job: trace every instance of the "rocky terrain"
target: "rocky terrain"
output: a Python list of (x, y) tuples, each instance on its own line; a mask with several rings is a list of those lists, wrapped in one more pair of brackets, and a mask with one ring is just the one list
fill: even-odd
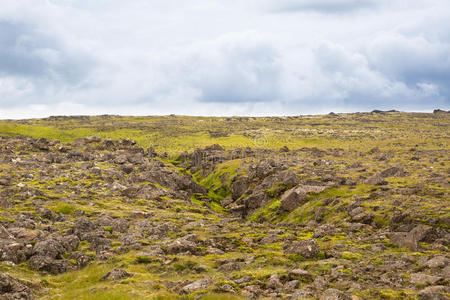
[[(197, 118), (169, 116), (165, 126), (158, 117), (128, 119), (117, 117), (57, 117), (40, 120), (6, 121), (0, 125), (0, 284), (0, 299), (324, 299), (449, 299), (450, 257), (450, 180), (450, 113), (437, 111), (433, 114), (409, 114), (394, 112), (283, 118)], [(197, 140), (200, 147), (191, 146)]]

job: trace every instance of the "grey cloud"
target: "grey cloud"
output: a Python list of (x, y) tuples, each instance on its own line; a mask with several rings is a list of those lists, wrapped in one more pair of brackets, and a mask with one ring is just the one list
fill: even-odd
[[(242, 114), (286, 114), (395, 108), (400, 110), (450, 108), (449, 39), (449, 6), (445, 0), (412, 0), (406, 4), (400, 0), (371, 0), (365, 1), (343, 0), (272, 0), (221, 1), (188, 0), (182, 4), (178, 1), (104, 0), (97, 1), (53, 0), (42, 1), (26, 0), (4, 0), (0, 14), (0, 67), (0, 118), (29, 111), (35, 116), (53, 112), (70, 113), (119, 113)], [(311, 14), (267, 13), (272, 12), (316, 12)], [(357, 14), (362, 10), (371, 14)]]
[(374, 41), (370, 47), (369, 52), (369, 60), (372, 68), (381, 72), (393, 80), (400, 80), (410, 87), (417, 87), (435, 85), (441, 95), (449, 105), (450, 101), (450, 44), (435, 42), (431, 42), (422, 36), (416, 37), (407, 37), (399, 35), (393, 36), (384, 36)]
[(54, 37), (48, 35), (41, 32), (30, 24), (18, 23), (4, 21), (0, 21), (0, 74), (4, 76), (15, 76), (31, 78), (35, 80), (46, 78), (53, 80), (63, 81), (72, 85), (80, 82), (92, 66), (92, 62), (86, 54), (74, 53)]
[(200, 44), (193, 54), (188, 55), (187, 60), (196, 62), (187, 69), (188, 83), (200, 91), (199, 100), (203, 102), (261, 102), (278, 100), (280, 92), (280, 75), (283, 67), (277, 62), (278, 54), (275, 48), (267, 41), (256, 36), (251, 33), (246, 33), (235, 35), (230, 35), (204, 45)]
[(276, 2), (276, 4), (271, 4), (271, 6), (274, 11), (283, 12), (307, 11), (311, 11), (328, 14), (342, 13), (346, 13), (356, 11), (363, 9), (373, 8), (377, 6), (382, 0), (374, 1), (376, 0), (367, 0), (363, 1), (359, 0), (281, 0)]

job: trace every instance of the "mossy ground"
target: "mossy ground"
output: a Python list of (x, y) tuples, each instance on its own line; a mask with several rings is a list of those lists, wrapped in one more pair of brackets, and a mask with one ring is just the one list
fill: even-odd
[[(370, 299), (415, 299), (418, 289), (412, 285), (393, 288), (380, 284), (371, 284), (371, 279), (384, 273), (361, 274), (354, 271), (355, 265), (370, 265), (383, 270), (388, 268), (390, 259), (406, 254), (416, 257), (427, 255), (449, 255), (446, 250), (432, 249), (431, 245), (425, 243), (421, 252), (414, 252), (394, 246), (386, 237), (378, 236), (390, 229), (393, 211), (407, 211), (414, 222), (426, 224), (433, 220), (435, 226), (447, 231), (450, 215), (448, 186), (432, 181), (434, 174), (449, 176), (449, 151), (450, 118), (446, 115), (395, 112), (382, 114), (341, 114), (337, 116), (306, 116), (279, 118), (221, 118), (174, 116), (131, 117), (109, 116), (87, 117), (67, 117), (0, 122), (0, 136), (21, 136), (55, 139), (65, 142), (92, 135), (113, 139), (132, 138), (142, 147), (154, 147), (158, 153), (168, 152), (169, 156), (160, 159), (174, 170), (185, 172), (177, 159), (182, 152), (217, 143), (229, 150), (246, 147), (276, 150), (286, 145), (290, 150), (311, 149), (327, 150), (336, 149), (341, 155), (320, 154), (316, 159), (333, 163), (328, 169), (337, 177), (367, 178), (390, 165), (402, 165), (410, 176), (386, 178), (392, 191), (387, 198), (378, 195), (382, 188), (366, 184), (361, 180), (352, 185), (330, 187), (320, 193), (309, 195), (306, 203), (291, 212), (280, 213), (279, 193), (286, 188), (276, 184), (266, 191), (271, 198), (266, 205), (258, 209), (248, 220), (257, 223), (252, 225), (231, 220), (220, 233), (214, 231), (221, 221), (230, 218), (229, 212), (220, 205), (222, 200), (231, 195), (230, 186), (233, 176), (248, 174), (246, 167), (252, 158), (233, 159), (220, 164), (205, 174), (201, 172), (193, 174), (193, 178), (208, 190), (207, 195), (192, 195), (190, 202), (168, 197), (157, 200), (139, 199), (128, 201), (102, 187), (102, 177), (86, 175), (81, 162), (66, 164), (67, 175), (48, 179), (36, 169), (30, 171), (40, 176), (24, 180), (28, 187), (42, 191), (42, 195), (22, 199), (13, 194), (14, 206), (0, 210), (2, 222), (15, 222), (4, 213), (14, 215), (25, 213), (37, 214), (32, 203), (41, 201), (43, 205), (55, 213), (66, 215), (68, 221), (54, 224), (60, 231), (69, 230), (75, 220), (72, 213), (83, 210), (88, 216), (101, 212), (117, 217), (128, 216), (137, 210), (152, 211), (154, 221), (169, 221), (180, 226), (181, 231), (167, 233), (175, 238), (193, 232), (202, 240), (220, 238), (235, 246), (233, 251), (199, 256), (169, 255), (170, 264), (153, 257), (141, 257), (136, 250), (103, 261), (95, 260), (84, 268), (59, 275), (43, 275), (29, 269), (27, 263), (13, 266), (5, 262), (0, 262), (0, 270), (30, 283), (39, 299), (239, 299), (238, 295), (225, 294), (218, 287), (234, 279), (251, 275), (252, 283), (264, 286), (270, 276), (274, 274), (284, 276), (293, 268), (303, 268), (315, 276), (324, 276), (333, 272), (346, 280), (372, 287), (364, 290), (356, 290), (353, 294)], [(282, 228), (284, 233), (277, 233), (279, 240), (264, 244), (259, 242), (281, 223), (303, 225), (315, 219), (315, 212), (328, 199), (336, 199), (339, 204), (327, 207), (322, 222), (335, 225), (338, 231), (317, 239), (322, 252), (316, 257), (311, 259), (283, 254), (283, 241), (287, 235), (300, 240), (313, 237), (313, 229), (308, 227)], [(368, 232), (348, 230), (350, 219), (344, 208), (356, 200), (361, 201), (363, 207), (374, 215), (374, 227), (370, 241), (366, 240)], [(169, 283), (199, 279), (205, 277), (213, 278), (215, 285), (189, 295), (180, 295), (172, 290)], [(221, 272), (216, 268), (219, 260), (244, 261), (252, 256), (253, 260), (240, 270)], [(132, 278), (111, 282), (101, 280), (102, 275), (114, 268), (121, 268), (134, 274)], [(314, 170), (315, 166), (304, 163), (289, 167), (298, 173), (301, 179), (318, 180), (307, 168)], [(3, 174), (25, 174), (26, 168), (14, 170), (4, 162), (0, 167)], [(95, 164), (102, 170), (113, 169), (114, 165), (103, 162)], [(385, 246), (381, 252), (372, 251), (370, 246), (375, 243)], [(188, 222), (205, 222), (205, 227), (188, 227)], [(306, 152), (295, 159), (304, 162), (310, 155)], [(90, 252), (89, 243), (80, 243), (80, 248)], [(415, 189), (414, 194), (405, 196), (399, 192)], [(330, 287), (340, 287), (336, 278), (329, 283)], [(144, 240), (145, 245), (158, 244), (158, 240)], [(339, 249), (340, 257), (331, 257), (335, 250)], [(67, 193), (67, 189), (77, 189), (78, 194)], [(312, 284), (308, 281), (300, 283), (300, 288)], [(113, 228), (104, 228), (114, 238)], [(157, 183), (142, 182), (163, 189)], [(383, 159), (382, 154), (388, 156), (389, 164)], [(274, 152), (268, 152), (267, 157), (272, 157)], [(121, 246), (119, 240), (113, 246)]]

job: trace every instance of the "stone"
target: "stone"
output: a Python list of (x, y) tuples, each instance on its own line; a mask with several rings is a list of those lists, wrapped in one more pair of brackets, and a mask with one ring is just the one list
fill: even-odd
[(57, 260), (52, 257), (43, 255), (34, 255), (34, 256), (30, 258), (29, 263), (30, 268), (35, 271), (44, 272), (52, 274), (58, 274), (66, 272), (70, 264), (67, 261), (63, 260)]
[(9, 300), (32, 300), (33, 298), (32, 293), (29, 287), (19, 280), (10, 276), (6, 274), (0, 273), (0, 299)]
[(424, 265), (425, 267), (432, 268), (443, 268), (448, 265), (450, 260), (444, 256), (437, 256), (428, 260)]
[(414, 274), (410, 274), (410, 282), (414, 284), (418, 284), (422, 285), (426, 284), (430, 284), (432, 285), (437, 283), (442, 280), (442, 277), (435, 276), (429, 275), (422, 273), (412, 273)]
[(120, 269), (113, 269), (104, 275), (101, 279), (102, 281), (109, 280), (118, 280), (127, 278), (132, 276), (132, 274), (125, 271), (126, 270)]
[(384, 180), (384, 178), (377, 174), (374, 175), (368, 178), (365, 182), (366, 184), (371, 185), (386, 185), (388, 182)]
[(208, 278), (203, 278), (205, 279), (201, 279), (187, 285), (182, 288), (182, 292), (186, 293), (188, 294), (198, 290), (207, 288), (212, 282), (212, 280)]
[(328, 289), (321, 295), (320, 300), (352, 300), (352, 299), (351, 295), (348, 294), (336, 289)]
[(430, 286), (425, 288), (418, 293), (418, 299), (421, 300), (448, 300), (447, 294), (450, 292), (450, 288), (448, 286), (444, 286), (440, 285), (442, 286)]
[(315, 257), (318, 253), (319, 251), (319, 247), (317, 243), (314, 239), (306, 239), (302, 240), (298, 240), (286, 245), (285, 244), (284, 252), (287, 254), (298, 254), (304, 257), (305, 258), (311, 258)]
[(283, 286), (282, 282), (280, 280), (279, 276), (276, 274), (272, 274), (274, 275), (271, 275), (267, 283), (267, 287), (272, 289), (276, 289), (284, 287)]

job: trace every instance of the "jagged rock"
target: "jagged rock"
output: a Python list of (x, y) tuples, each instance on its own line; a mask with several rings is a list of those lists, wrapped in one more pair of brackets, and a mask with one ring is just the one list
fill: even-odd
[(121, 166), (121, 169), (124, 173), (128, 174), (132, 173), (134, 170), (134, 165), (130, 163), (126, 163)]
[(328, 289), (321, 295), (320, 300), (352, 300), (352, 296), (339, 290), (335, 289)]
[(291, 296), (290, 299), (308, 299), (312, 297), (312, 293), (306, 290), (300, 289), (298, 289), (294, 291)]
[(5, 300), (29, 300), (33, 299), (32, 293), (29, 287), (27, 286), (19, 280), (10, 276), (6, 274), (0, 273), (0, 299)]
[(365, 182), (366, 184), (371, 185), (386, 185), (388, 182), (384, 180), (384, 178), (378, 174), (376, 174), (368, 178)]
[(444, 256), (437, 256), (428, 260), (424, 265), (425, 267), (432, 268), (443, 268), (447, 266), (449, 264), (450, 260)]
[(241, 269), (241, 264), (240, 264), (236, 262), (230, 262), (223, 264), (218, 267), (218, 270), (222, 272), (228, 273), (229, 272), (237, 271)]
[(316, 238), (320, 238), (328, 235), (329, 236), (333, 235), (334, 234), (336, 230), (334, 226), (328, 224), (324, 224), (314, 229), (314, 232), (313, 237)]
[(280, 209), (283, 211), (292, 211), (306, 202), (308, 193), (319, 193), (326, 189), (326, 186), (300, 185), (291, 189), (290, 189), (283, 194), (280, 199), (281, 203)]
[(42, 256), (46, 256), (54, 259), (59, 258), (63, 257), (62, 256), (66, 251), (61, 240), (51, 238), (46, 240), (40, 241), (36, 243), (33, 249), (35, 255)]
[(298, 240), (293, 242), (289, 244), (286, 244), (284, 248), (284, 252), (288, 254), (298, 254), (304, 257), (305, 258), (311, 258), (315, 257), (318, 253), (319, 251), (319, 247), (317, 243), (314, 239), (306, 239), (302, 240)]
[(379, 174), (382, 178), (397, 176), (401, 176), (400, 177), (405, 175), (403, 168), (396, 166), (386, 169)]
[(122, 269), (113, 269), (104, 275), (101, 279), (102, 281), (111, 280), (118, 280), (127, 278), (133, 276), (131, 273), (129, 273)]
[(258, 297), (262, 292), (261, 288), (257, 285), (249, 285), (245, 287), (244, 287), (241, 294), (244, 297), (247, 299), (253, 299)]
[(429, 275), (422, 273), (412, 273), (414, 274), (410, 274), (410, 279), (411, 283), (416, 284), (422, 284), (420, 285), (426, 284), (430, 284), (432, 285), (437, 283), (442, 280), (442, 277), (435, 276)]
[(34, 255), (34, 256), (30, 258), (29, 263), (30, 268), (37, 271), (42, 272), (46, 272), (52, 274), (58, 274), (66, 272), (70, 264), (67, 261), (63, 260), (57, 260), (52, 257), (44, 255)]
[(169, 244), (168, 245), (166, 249), (166, 252), (170, 254), (174, 254), (188, 252), (194, 255), (197, 251), (198, 253), (198, 248), (196, 244), (197, 240), (197, 237), (193, 234), (180, 238), (176, 239), (176, 240)]
[(14, 237), (4, 226), (0, 225), (0, 238), (3, 239), (13, 239)]
[(283, 283), (280, 280), (279, 276), (276, 274), (272, 274), (269, 279), (267, 283), (267, 287), (273, 289), (278, 289), (283, 287)]
[(303, 269), (298, 268), (290, 271), (289, 272), (289, 277), (293, 279), (299, 279), (303, 282), (307, 281), (311, 281), (313, 278), (314, 277), (313, 274), (312, 274), (307, 271)]
[(236, 200), (237, 199), (243, 195), (247, 190), (249, 186), (249, 181), (248, 177), (244, 176), (240, 176), (238, 177), (234, 177), (231, 184), (230, 189), (232, 194), (232, 198)]
[(187, 293), (191, 293), (198, 290), (207, 288), (212, 282), (212, 280), (208, 278), (204, 278), (196, 281), (192, 283), (187, 285), (182, 288), (182, 292)]
[(428, 226), (420, 225), (413, 229), (409, 232), (405, 233), (406, 232), (399, 232), (389, 233), (388, 236), (391, 240), (394, 243), (400, 247), (405, 247), (412, 251), (418, 251), (419, 247), (419, 242), (423, 240), (431, 229), (432, 228)]
[(298, 191), (294, 188), (287, 191), (282, 195), (280, 199), (281, 203), (280, 209), (284, 211), (292, 211), (296, 209), (298, 207), (306, 202), (307, 198), (307, 194), (302, 191)]
[(237, 293), (237, 291), (232, 285), (228, 284), (225, 284), (219, 287), (219, 291), (227, 293)]
[(418, 293), (418, 299), (423, 300), (448, 300), (448, 296), (446, 294), (450, 293), (450, 288), (447, 286), (431, 286), (426, 288), (425, 288)]

